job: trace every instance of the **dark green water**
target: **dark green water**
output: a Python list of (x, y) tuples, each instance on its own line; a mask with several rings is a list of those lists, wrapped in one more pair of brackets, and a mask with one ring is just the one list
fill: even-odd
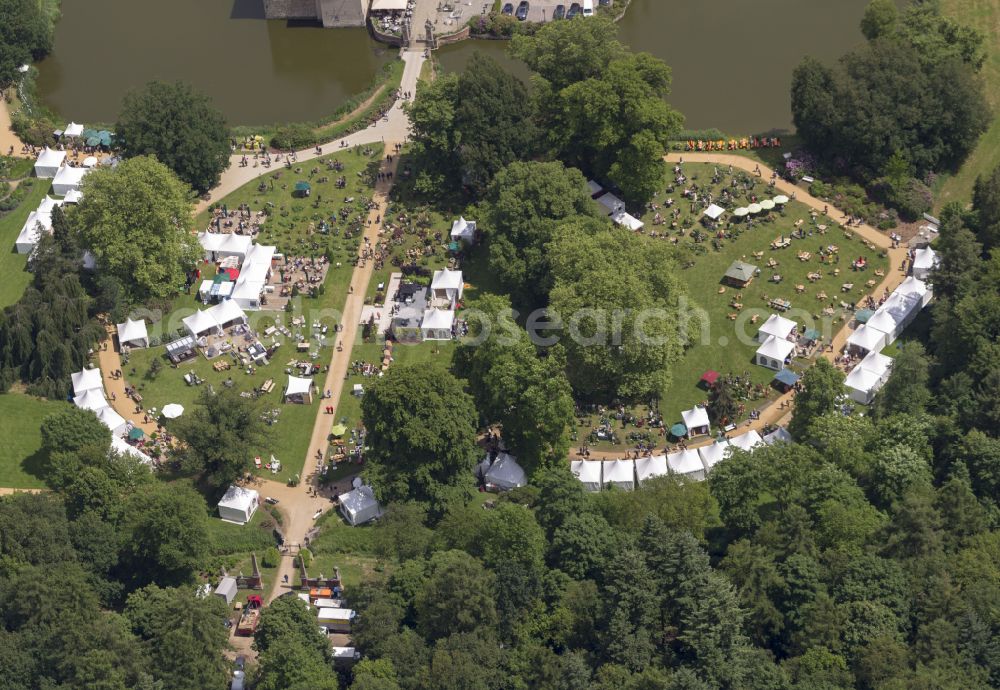
[(81, 122), (114, 122), (123, 93), (152, 79), (188, 81), (211, 96), (233, 124), (263, 124), (292, 120), (313, 120), (329, 114), (353, 95), (364, 91), (379, 68), (396, 52), (371, 40), (364, 29), (326, 30), (316, 26), (290, 26), (284, 21), (263, 21), (261, 0), (62, 0), (62, 17), (57, 27), (53, 54), (39, 65), (38, 88), (43, 101), (64, 117)]

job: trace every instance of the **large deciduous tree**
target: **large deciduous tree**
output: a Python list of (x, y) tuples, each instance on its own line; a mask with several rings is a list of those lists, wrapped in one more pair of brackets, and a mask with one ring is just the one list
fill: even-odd
[(124, 97), (115, 130), (126, 156), (154, 156), (176, 173), (178, 177), (200, 193), (207, 191), (218, 184), (222, 172), (229, 164), (230, 149), (229, 134), (224, 116), (213, 105), (209, 97), (197, 92), (185, 82), (167, 83), (154, 81), (137, 90), (130, 91)]
[(118, 278), (136, 298), (172, 296), (183, 287), (186, 272), (194, 266), (199, 256), (197, 243), (190, 233), (192, 208), (186, 188), (165, 165), (150, 157), (137, 157), (120, 162), (116, 167), (102, 167), (89, 174), (81, 185), (85, 196), (76, 210), (83, 246), (95, 256), (100, 270)]
[(821, 357), (805, 374), (802, 379), (803, 389), (797, 394), (792, 421), (789, 426), (789, 430), (795, 438), (805, 438), (812, 421), (834, 410), (838, 396), (842, 395), (844, 388), (844, 375), (827, 360)]
[(125, 541), (125, 559), (132, 580), (141, 585), (153, 582), (170, 585), (187, 582), (208, 553), (209, 541), (206, 522), (208, 518), (204, 499), (191, 488), (161, 484), (152, 486), (146, 491), (133, 495), (126, 505), (123, 521), (127, 537)]
[(44, 5), (36, 0), (0, 0), (0, 87), (6, 88), (18, 79), (20, 66), (42, 59), (52, 49), (52, 28), (50, 20), (43, 9)]

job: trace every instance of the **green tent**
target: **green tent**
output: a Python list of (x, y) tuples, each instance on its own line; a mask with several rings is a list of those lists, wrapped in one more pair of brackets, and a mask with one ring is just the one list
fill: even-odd
[(300, 181), (295, 183), (295, 192), (306, 192), (311, 190), (311, 186), (308, 182)]
[(143, 439), (145, 435), (142, 429), (138, 427), (133, 427), (129, 433), (128, 438), (133, 441), (137, 441)]
[(874, 311), (870, 309), (860, 309), (855, 314), (855, 318), (858, 323), (864, 324), (874, 315)]

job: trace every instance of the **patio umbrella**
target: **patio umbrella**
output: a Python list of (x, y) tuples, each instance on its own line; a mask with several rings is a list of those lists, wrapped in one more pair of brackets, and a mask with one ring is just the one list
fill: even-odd
[(671, 435), (678, 438), (682, 437), (687, 434), (687, 430), (686, 426), (682, 423), (677, 423), (672, 426), (670, 430)]
[(100, 145), (100, 138), (96, 136), (88, 137), (85, 142), (87, 146), (94, 147)]
[(96, 166), (98, 162), (97, 158), (93, 156), (87, 156), (83, 161), (83, 167), (88, 168), (92, 168)]
[(789, 198), (784, 195), (779, 195), (773, 198), (774, 203), (779, 204), (785, 204), (789, 202)]
[(748, 206), (749, 213), (754, 214), (760, 213), (763, 210), (760, 204), (754, 203)]
[(760, 202), (760, 207), (765, 210), (772, 210), (775, 206), (775, 201), (767, 199)]
[(145, 436), (144, 432), (141, 428), (137, 427), (133, 427), (128, 435), (129, 440), (136, 441), (140, 440)]
[(745, 207), (740, 207), (733, 210), (733, 215), (737, 217), (744, 217), (750, 213), (749, 209)]
[(174, 419), (181, 416), (185, 409), (179, 404), (169, 404), (163, 407), (162, 413), (165, 418), (170, 419)]
[(110, 147), (111, 145), (112, 134), (106, 130), (101, 130), (97, 135), (100, 140), (101, 145), (104, 146)]
[(98, 131), (91, 128), (87, 128), (82, 131), (81, 136), (84, 139), (88, 139), (94, 137), (98, 137)]
[(347, 429), (345, 425), (342, 424), (338, 424), (332, 427), (331, 432), (334, 437), (341, 437), (346, 433)]

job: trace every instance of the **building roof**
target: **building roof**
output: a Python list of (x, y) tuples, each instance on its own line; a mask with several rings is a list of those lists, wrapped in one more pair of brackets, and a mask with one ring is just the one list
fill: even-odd
[(725, 274), (725, 277), (742, 282), (747, 282), (753, 278), (757, 269), (755, 265), (750, 264), (737, 260), (730, 265)]
[(606, 460), (602, 462), (603, 480), (603, 484), (613, 484), (621, 488), (629, 488), (634, 487), (634, 465), (632, 460), (616, 459), (618, 460)]
[(431, 309), (426, 309), (423, 314), (421, 325), (421, 329), (432, 330), (446, 330), (450, 331), (453, 325), (455, 314), (453, 310)]
[(771, 314), (761, 327), (759, 332), (764, 334), (771, 335), (784, 339), (790, 335), (796, 326), (795, 322), (777, 314)]
[(103, 390), (103, 378), (100, 368), (90, 368), (70, 374), (75, 395), (79, 395), (88, 390), (96, 389), (97, 390)]
[(743, 434), (729, 438), (731, 446), (748, 451), (759, 445), (763, 444), (763, 440), (756, 430), (751, 430)]
[(447, 269), (443, 269), (434, 272), (432, 279), (431, 288), (435, 290), (442, 289), (458, 289), (462, 287), (463, 283), (463, 275), (461, 271), (455, 271)]
[(484, 478), (486, 482), (506, 489), (521, 487), (527, 485), (527, 478), (523, 468), (519, 465), (514, 457), (507, 453), (501, 452), (486, 471)]
[(640, 458), (635, 460), (635, 468), (637, 477), (640, 482), (659, 476), (664, 476), (668, 474), (668, 469), (666, 456), (661, 455)]
[(728, 440), (722, 440), (699, 448), (698, 452), (706, 468), (710, 468), (725, 458), (730, 445)]
[(148, 336), (146, 324), (143, 319), (135, 320), (127, 318), (125, 322), (117, 325), (119, 340), (120, 344), (139, 340), (148, 340)]
[(706, 427), (710, 425), (707, 409), (697, 406), (689, 410), (682, 411), (681, 415), (685, 426), (689, 432), (693, 429), (701, 427)]
[(102, 389), (90, 389), (74, 397), (74, 404), (79, 408), (91, 410), (98, 410), (109, 405)]
[(757, 349), (756, 354), (783, 362), (794, 350), (795, 345), (788, 340), (770, 335)]
[(863, 324), (848, 337), (847, 344), (854, 346), (867, 351), (879, 351), (885, 344), (886, 333), (867, 324)]
[(704, 472), (704, 466), (701, 460), (701, 457), (697, 450), (691, 449), (686, 449), (679, 452), (666, 455), (667, 463), (671, 471), (677, 474), (686, 475), (695, 474), (699, 472)]
[(247, 512), (253, 507), (255, 501), (259, 501), (259, 493), (255, 490), (234, 485), (230, 485), (222, 498), (218, 503), (218, 507), (225, 508)]
[(713, 220), (717, 220), (725, 211), (725, 209), (713, 203), (712, 203), (703, 211), (703, 215), (707, 216)]
[(305, 378), (289, 375), (288, 381), (284, 395), (286, 397), (294, 395), (306, 395), (310, 394), (314, 385), (313, 379), (309, 378)]

